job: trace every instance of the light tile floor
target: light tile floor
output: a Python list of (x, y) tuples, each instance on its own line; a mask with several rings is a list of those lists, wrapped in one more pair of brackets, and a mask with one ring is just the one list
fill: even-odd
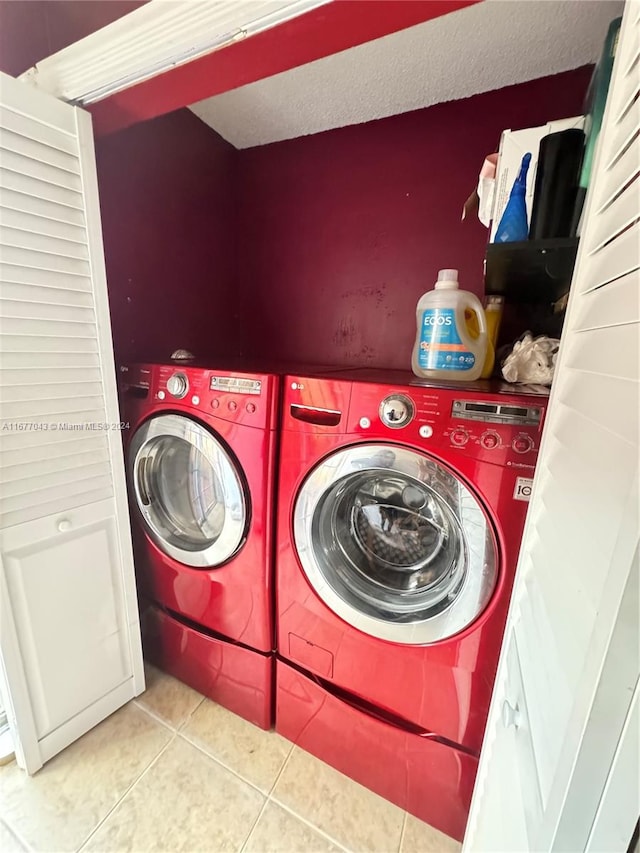
[(0, 851), (4, 853), (86, 851), (93, 853), (159, 851), (263, 853), (335, 853), (346, 851), (381, 853), (455, 853), (461, 845), (391, 804), (273, 733), (263, 732), (160, 671), (147, 666), (147, 691), (49, 762), (31, 779), (13, 763), (0, 768)]

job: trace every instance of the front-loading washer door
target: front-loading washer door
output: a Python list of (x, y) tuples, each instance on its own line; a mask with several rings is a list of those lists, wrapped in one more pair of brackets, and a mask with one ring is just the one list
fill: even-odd
[(173, 414), (155, 416), (144, 423), (133, 436), (129, 451), (129, 475), (137, 506), (150, 536), (163, 552), (185, 565), (199, 568), (214, 567), (225, 562), (234, 555), (244, 541), (248, 521), (249, 503), (238, 466), (221, 442), (201, 424), (187, 417)]
[(459, 478), (433, 458), (399, 446), (384, 444), (361, 444), (333, 453), (313, 469), (302, 486), (295, 502), (293, 524), (297, 553), (310, 584), (325, 603), (346, 622), (372, 636), (404, 644), (430, 644), (454, 635), (473, 622), (488, 604), (496, 584), (498, 572), (497, 544), (490, 522), (478, 500)]

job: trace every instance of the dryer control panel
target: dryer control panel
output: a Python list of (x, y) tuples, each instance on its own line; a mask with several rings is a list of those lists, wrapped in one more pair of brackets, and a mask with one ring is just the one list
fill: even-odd
[(277, 422), (277, 397), (278, 377), (271, 374), (245, 374), (241, 372), (221, 371), (177, 364), (137, 364), (124, 369), (121, 380), (125, 396), (139, 398), (139, 407), (154, 410), (190, 411), (204, 420), (213, 417), (258, 428), (275, 429)]

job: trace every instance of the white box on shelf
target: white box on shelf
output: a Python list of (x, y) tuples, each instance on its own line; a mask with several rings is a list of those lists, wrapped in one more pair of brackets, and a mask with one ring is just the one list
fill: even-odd
[(509, 129), (504, 131), (501, 137), (496, 175), (493, 215), (490, 234), (490, 242), (494, 242), (496, 231), (505, 208), (512, 188), (520, 169), (523, 156), (527, 153), (531, 153), (531, 161), (527, 176), (526, 204), (528, 221), (530, 224), (540, 142), (546, 135), (570, 129), (584, 129), (585, 115), (553, 121), (541, 126), (513, 131)]

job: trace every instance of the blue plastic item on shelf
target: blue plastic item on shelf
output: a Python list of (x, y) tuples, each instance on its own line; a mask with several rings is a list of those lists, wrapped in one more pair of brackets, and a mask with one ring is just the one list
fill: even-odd
[(529, 228), (527, 219), (526, 198), (526, 180), (531, 158), (531, 153), (526, 153), (522, 159), (520, 170), (511, 190), (510, 196), (495, 234), (494, 242), (498, 243), (524, 241), (528, 239)]

